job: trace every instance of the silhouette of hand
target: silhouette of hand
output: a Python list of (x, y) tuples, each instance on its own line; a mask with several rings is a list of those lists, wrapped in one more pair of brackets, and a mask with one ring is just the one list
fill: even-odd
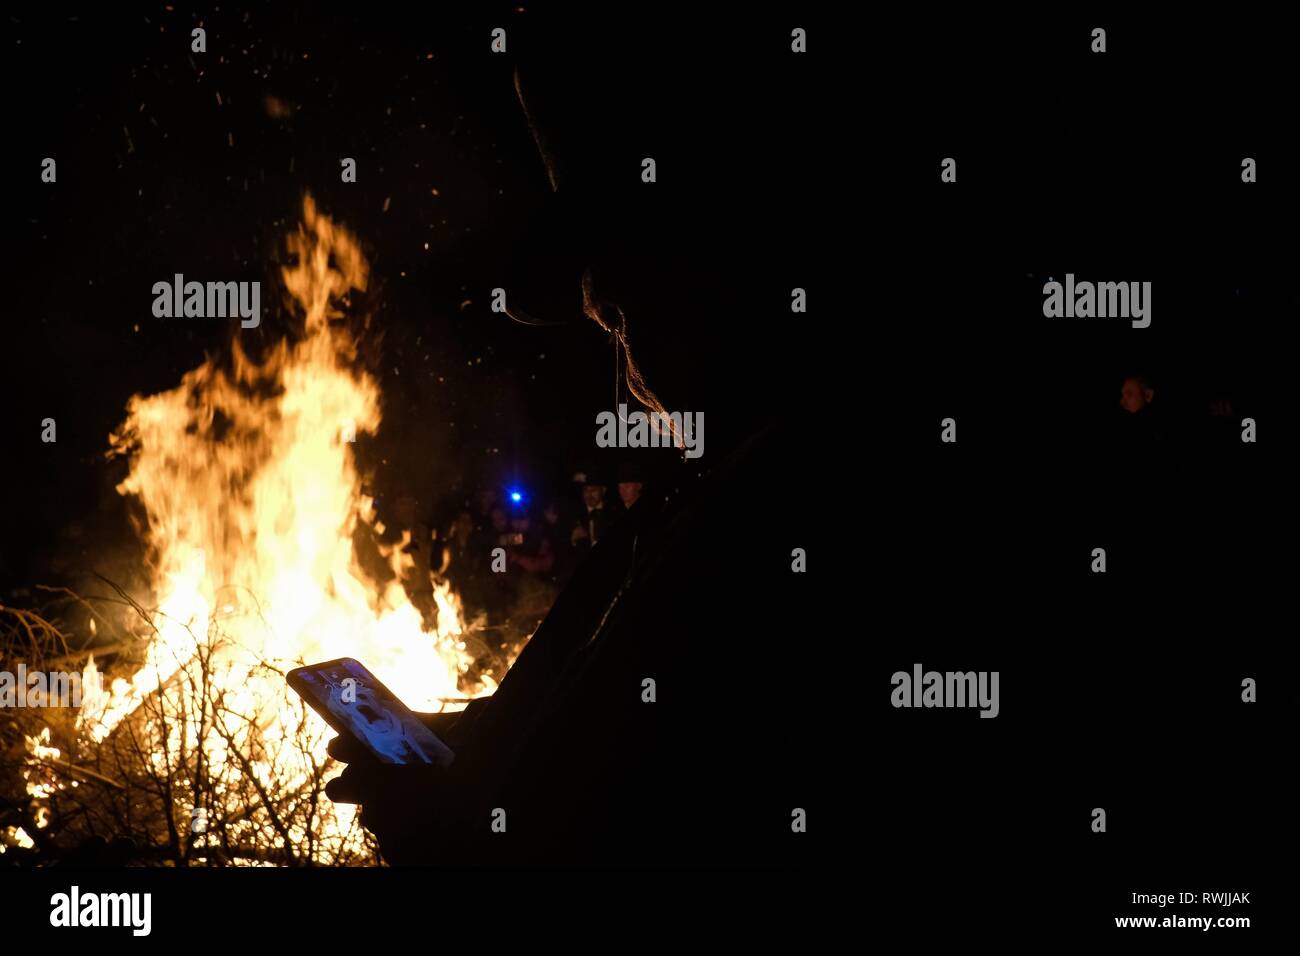
[[(334, 759), (347, 764), (344, 772), (326, 785), (326, 795), (335, 802), (361, 805), (360, 822), (377, 837), (385, 860), (391, 864), (433, 861), (426, 858), (427, 848), (438, 825), (438, 797), (444, 789), (445, 771), (432, 765), (395, 765), (382, 763), (357, 741), (342, 734), (330, 741), (326, 752)], [(424, 723), (442, 737), (456, 715), (416, 714)]]

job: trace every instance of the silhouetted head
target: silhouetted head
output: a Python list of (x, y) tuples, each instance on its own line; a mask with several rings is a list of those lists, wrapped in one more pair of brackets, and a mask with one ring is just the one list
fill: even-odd
[[(580, 335), (602, 335), (614, 353), (611, 364), (593, 368), (592, 391), (631, 409), (704, 413), (711, 457), (744, 439), (778, 411), (805, 399), (806, 388), (789, 388), (777, 402), (755, 402), (754, 395), (780, 384), (806, 381), (809, 365), (800, 350), (810, 337), (808, 317), (792, 311), (793, 288), (816, 285), (811, 250), (834, 243), (826, 234), (811, 235), (811, 222), (844, 197), (826, 198), (828, 150), (819, 147), (808, 85), (813, 82), (796, 57), (761, 56), (771, 37), (735, 37), (718, 45), (711, 30), (683, 30), (668, 17), (658, 24), (595, 12), (520, 44), (515, 84), (522, 117), (537, 144), (539, 161), (537, 217), (520, 227), (506, 265), (507, 312), (522, 324), (577, 324)], [(817, 298), (822, 323), (842, 322), (823, 287)], [(690, 84), (674, 75), (673, 63), (682, 58), (692, 63)], [(617, 370), (617, 392), (606, 377), (612, 364)]]
[(1122, 384), (1120, 404), (1128, 413), (1135, 414), (1143, 410), (1154, 400), (1155, 392), (1148, 380), (1140, 375), (1134, 375), (1126, 378)]
[(642, 482), (638, 481), (620, 481), (618, 484), (618, 492), (621, 500), (625, 508), (631, 508), (641, 496), (643, 488)]
[(583, 486), (582, 495), (585, 506), (589, 509), (600, 508), (603, 504), (605, 493), (605, 487), (601, 485), (588, 483)]

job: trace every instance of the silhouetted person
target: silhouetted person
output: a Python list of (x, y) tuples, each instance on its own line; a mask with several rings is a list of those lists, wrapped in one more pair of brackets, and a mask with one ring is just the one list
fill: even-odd
[(461, 510), (452, 523), (443, 545), (440, 566), (438, 570), (439, 576), (449, 579), (466, 605), (477, 609), (482, 607), (482, 576), (487, 568), (487, 551), (476, 537), (473, 516), (469, 510)]
[(583, 511), (571, 534), (571, 543), (581, 553), (588, 551), (602, 539), (615, 519), (610, 509), (606, 507), (606, 486), (592, 476), (583, 483), (582, 494)]
[(1126, 377), (1120, 389), (1120, 405), (1130, 416), (1131, 457), (1125, 466), (1137, 471), (1146, 471), (1149, 480), (1158, 489), (1189, 486), (1197, 480), (1196, 458), (1189, 435), (1163, 401), (1157, 401), (1157, 392), (1149, 379), (1140, 373)]
[(525, 511), (511, 517), (511, 528), (514, 536), (511, 540), (511, 545), (507, 552), (510, 562), (530, 574), (538, 576), (547, 576), (554, 564), (555, 557), (549, 536), (533, 526), (532, 518)]
[(551, 499), (547, 504), (543, 512), (543, 533), (548, 541), (555, 558), (551, 573), (551, 580), (556, 585), (562, 587), (572, 574), (579, 557), (578, 549), (573, 544), (570, 524), (565, 522), (564, 507), (558, 499)]
[[(546, 164), (553, 202), (502, 269), (514, 318), (578, 319), (596, 339), (615, 342), (622, 400), (637, 408), (709, 415), (707, 454), (698, 460), (665, 449), (666, 476), (616, 523), (602, 482), (588, 476), (575, 541), (594, 545), (491, 698), (430, 723), (457, 753), (446, 772), (374, 766), (339, 738), (330, 753), (355, 762), (328, 787), (331, 798), (362, 803), (362, 818), (392, 864), (473, 861), (676, 863), (789, 862), (821, 851), (860, 862), (864, 794), (862, 650), (847, 620), (826, 622), (852, 588), (822, 545), (836, 505), (819, 491), (860, 449), (855, 433), (882, 404), (873, 396), (844, 423), (843, 400), (820, 391), (861, 383), (833, 366), (848, 350), (830, 349), (811, 374), (807, 324), (736, 320), (779, 312), (789, 289), (755, 277), (798, 274), (807, 242), (806, 208), (831, 208), (830, 197), (809, 195), (827, 183), (773, 143), (771, 132), (824, 166), (824, 151), (787, 129), (792, 116), (781, 104), (809, 79), (727, 63), (704, 39), (640, 24), (629, 33), (593, 11), (520, 48), (537, 54), (519, 65), (518, 88)], [(671, 40), (710, 74), (689, 89), (692, 105), (707, 122), (682, 123), (673, 103), (646, 97), (641, 51), (658, 58)], [(683, 157), (688, 166), (671, 189), (646, 187), (636, 172), (650, 132), (664, 157)], [(821, 555), (820, 578), (793, 572), (790, 550), (797, 545)], [(832, 665), (807, 644), (821, 634), (839, 637)], [(870, 580), (889, 571), (869, 563), (853, 568)], [(496, 808), (508, 818), (506, 835), (491, 829)], [(714, 110), (726, 110), (732, 121), (713, 122)], [(754, 400), (767, 387), (772, 402)]]
[(617, 491), (624, 510), (629, 510), (634, 506), (641, 496), (644, 488), (644, 477), (641, 469), (626, 461), (620, 466), (617, 476)]

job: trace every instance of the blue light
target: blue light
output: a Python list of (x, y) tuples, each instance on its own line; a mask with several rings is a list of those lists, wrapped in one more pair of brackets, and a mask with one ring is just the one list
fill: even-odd
[(522, 502), (523, 496), (521, 492), (517, 491), (510, 491), (509, 496), (511, 501), (516, 504)]

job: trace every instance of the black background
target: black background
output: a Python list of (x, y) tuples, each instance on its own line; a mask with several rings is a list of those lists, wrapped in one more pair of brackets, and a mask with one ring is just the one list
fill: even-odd
[[(980, 934), (999, 939), (1020, 918), (1073, 934), (1153, 911), (1129, 905), (1130, 893), (1250, 889), (1262, 925), (1296, 856), (1284, 773), (1294, 762), (1296, 718), (1293, 478), (1285, 451), (1294, 440), (1295, 177), (1285, 26), (1247, 7), (1130, 9), (1104, 4), (993, 13), (756, 6), (713, 11), (637, 7), (596, 20), (578, 8), (477, 5), (464, 15), (410, 6), (238, 5), (203, 11), (149, 4), (81, 11), (16, 9), (6, 22), (8, 318), (3, 335), (5, 487), (0, 588), (65, 579), (139, 560), (102, 448), (129, 395), (169, 387), (231, 334), (216, 325), (151, 318), (151, 283), (172, 275), (269, 280), (305, 188), (364, 240), (378, 284), (366, 357), (384, 388), (386, 430), (362, 452), (386, 463), (381, 492), (434, 496), (465, 474), (552, 473), (590, 440), (590, 420), (611, 396), (609, 343), (589, 322), (533, 330), (488, 313), (485, 292), (520, 267), (532, 281), (563, 253), (527, 244), (550, 214), (546, 178), (514, 92), (510, 65), (560, 30), (638, 38), (626, 54), (668, 92), (643, 115), (607, 118), (633, 178), (641, 155), (687, 156), (698, 136), (769, 146), (783, 174), (766, 188), (742, 160), (731, 179), (689, 181), (661, 162), (665, 210), (710, 204), (710, 267), (673, 273), (676, 300), (718, 303), (741, 284), (766, 310), (696, 316), (686, 340), (705, 357), (683, 388), (726, 409), (800, 408), (841, 430), (857, 464), (792, 441), (842, 507), (836, 525), (820, 528), (806, 592), (827, 667), (856, 666), (864, 714), (860, 755), (868, 783), (852, 880), (873, 923), (903, 905), (929, 925), (955, 913), (980, 914)], [(1124, 453), (1117, 399), (1124, 373), (1143, 369), (1188, 413), (1221, 394), (1259, 422), (1259, 443), (1220, 445), (1190, 486), (1153, 483)], [(890, 708), (888, 676), (917, 662), (941, 670), (1000, 670), (1002, 716)], [(1153, 282), (1153, 326), (1042, 317), (1042, 282), (1064, 276)], [(707, 365), (744, 335), (785, 337), (791, 360), (738, 400), (722, 394), (736, 379)], [(655, 249), (697, 251), (702, 225), (649, 214), (636, 241)], [(787, 289), (810, 287), (811, 315), (791, 328)], [(486, 38), (497, 24), (510, 30), (512, 54), (493, 58)], [(787, 38), (792, 25), (809, 29), (809, 54), (792, 59)], [(202, 16), (209, 53), (189, 54), (189, 29)], [(338, 182), (338, 156), (359, 158), (359, 183)], [(257, 334), (272, 342), (292, 321), (275, 313)], [(957, 418), (959, 443), (938, 443), (938, 420)], [(58, 185), (39, 182), (42, 157), (58, 158)], [(1259, 704), (1239, 701), (1244, 676), (1260, 680)], [(957, 157), (958, 183), (939, 183), (939, 161)], [(1241, 157), (1258, 159), (1259, 183), (1240, 182)], [(1108, 549), (1107, 575), (1088, 571), (1094, 546)], [(1091, 28), (1108, 28), (1108, 52), (1089, 52)], [(58, 420), (58, 445), (38, 441), (45, 416)], [(268, 116), (266, 95), (292, 105), (288, 120)], [(1090, 811), (1107, 808), (1108, 833), (1090, 832)], [(639, 199), (606, 214), (643, 214)], [(538, 291), (549, 316), (565, 305)]]

